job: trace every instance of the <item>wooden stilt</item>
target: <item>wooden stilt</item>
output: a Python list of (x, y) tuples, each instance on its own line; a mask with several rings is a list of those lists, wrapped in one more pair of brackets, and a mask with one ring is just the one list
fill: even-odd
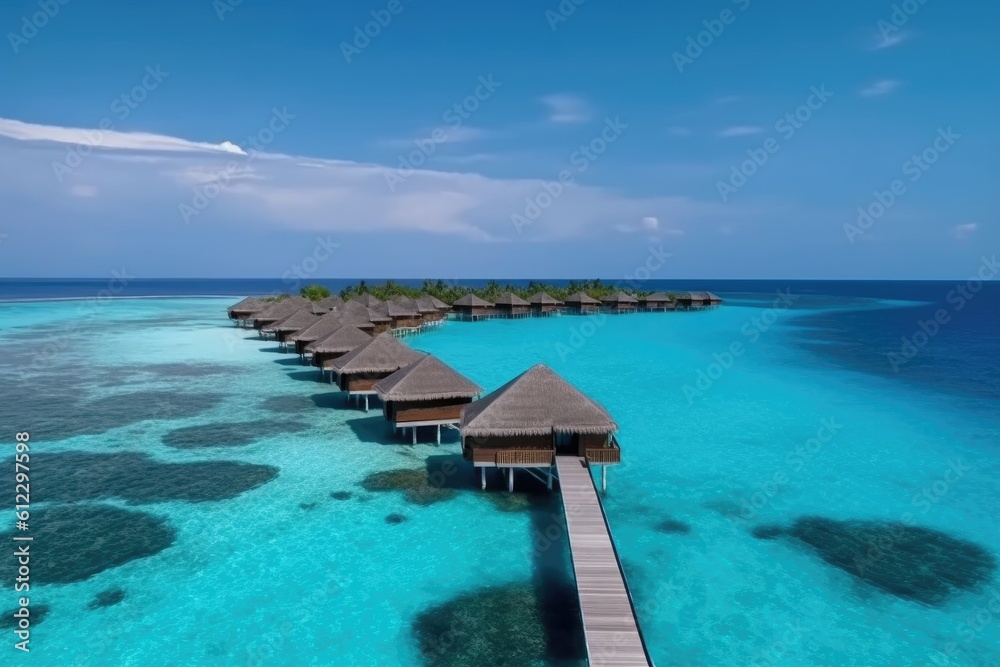
[(485, 466), (484, 466), (480, 468), (481, 472), (481, 487), (484, 491), (486, 488), (486, 470)]
[(508, 468), (508, 493), (513, 491), (513, 467)]
[(439, 423), (437, 426), (436, 440), (436, 444), (440, 445), (441, 441), (441, 426)]
[(602, 473), (602, 491), (606, 491), (607, 487), (607, 478), (606, 474), (607, 470), (607, 465), (601, 465)]
[(364, 396), (364, 401), (365, 405), (364, 407), (364, 411), (367, 412), (369, 411), (369, 397), (366, 393)]
[(417, 440), (417, 436), (416, 427), (414, 426), (415, 427), (411, 427), (412, 435), (412, 444), (415, 445)]
[(553, 479), (552, 468), (550, 465), (548, 468), (547, 485), (547, 489), (551, 491), (553, 487)]

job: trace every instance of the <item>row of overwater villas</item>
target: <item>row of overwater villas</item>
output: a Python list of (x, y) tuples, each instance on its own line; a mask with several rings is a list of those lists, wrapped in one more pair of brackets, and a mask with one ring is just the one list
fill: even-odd
[[(513, 469), (537, 469), (547, 472), (547, 484), (551, 487), (556, 455), (584, 457), (593, 465), (606, 466), (620, 464), (620, 450), (615, 435), (618, 426), (604, 408), (542, 364), (536, 365), (495, 391), (481, 398), (482, 388), (434, 356), (413, 350), (389, 332), (380, 333), (357, 326), (347, 303), (324, 313), (321, 306), (293, 296), (281, 301), (269, 303), (253, 314), (255, 325), (263, 331), (270, 329), (289, 352), (292, 343), (303, 358), (310, 357), (320, 376), (336, 386), (367, 411), (371, 397), (380, 398), (384, 417), (395, 433), (401, 431), (416, 444), (418, 428), (434, 429), (439, 443), (442, 427), (457, 427), (461, 434), (463, 456), (478, 469), (484, 489), (487, 468), (494, 467), (506, 472), (508, 489), (513, 489)], [(246, 300), (229, 309), (232, 316), (254, 306)], [(279, 320), (273, 320), (276, 305), (289, 312)], [(602, 468), (602, 479), (606, 479), (606, 469)]]

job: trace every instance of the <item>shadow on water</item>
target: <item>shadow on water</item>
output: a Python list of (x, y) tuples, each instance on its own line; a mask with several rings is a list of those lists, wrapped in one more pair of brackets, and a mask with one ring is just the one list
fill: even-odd
[(277, 359), (272, 359), (272, 363), (284, 366), (295, 367), (309, 367), (309, 364), (304, 364), (298, 356), (289, 356), (289, 357)]
[(32, 457), (32, 500), (39, 502), (67, 502), (119, 498), (130, 504), (141, 504), (179, 500), (193, 502), (216, 501), (229, 499), (274, 480), (280, 471), (277, 467), (232, 461), (216, 461), (181, 463), (161, 463), (144, 454), (128, 452), (105, 454), (79, 452), (40, 453)]
[(295, 381), (310, 382), (318, 384), (329, 384), (324, 382), (316, 369), (308, 366), (300, 366), (296, 363), (294, 366), (304, 369), (285, 373), (287, 377)]

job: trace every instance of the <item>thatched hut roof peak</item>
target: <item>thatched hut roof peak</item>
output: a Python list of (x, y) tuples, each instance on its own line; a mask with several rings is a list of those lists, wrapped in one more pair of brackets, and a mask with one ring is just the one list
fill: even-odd
[(309, 352), (323, 354), (344, 354), (371, 340), (371, 336), (352, 324), (345, 323), (332, 330), (325, 336), (307, 345), (305, 349)]
[(639, 303), (637, 298), (623, 291), (619, 291), (607, 296), (602, 299), (603, 302), (626, 303)]
[(497, 298), (494, 305), (515, 306), (528, 306), (531, 304), (512, 292), (506, 292)]
[(414, 350), (389, 333), (382, 333), (352, 350), (343, 356), (333, 361), (331, 366), (341, 373), (377, 373), (394, 372), (418, 360), (424, 354)]
[(599, 305), (601, 302), (582, 291), (579, 291), (566, 297), (565, 301), (566, 303)]
[(563, 302), (557, 299), (546, 292), (541, 291), (531, 296), (528, 300), (531, 305), (563, 305)]
[(472, 398), (481, 393), (483, 389), (433, 355), (426, 355), (419, 360), (399, 370), (376, 384), (374, 389), (383, 400), (404, 401), (437, 400), (459, 398)]
[(461, 428), (463, 436), (484, 437), (508, 437), (552, 434), (557, 432), (587, 434), (608, 434), (617, 430), (617, 425), (604, 408), (574, 387), (544, 364), (537, 364), (487, 396), (466, 406), (461, 415)]
[(483, 299), (472, 293), (468, 293), (454, 302), (453, 306), (466, 307), (494, 307), (492, 303)]

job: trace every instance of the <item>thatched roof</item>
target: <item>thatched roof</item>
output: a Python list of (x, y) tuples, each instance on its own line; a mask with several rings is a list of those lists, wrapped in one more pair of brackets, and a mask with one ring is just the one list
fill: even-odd
[(453, 306), (466, 307), (493, 307), (493, 304), (479, 297), (472, 293), (468, 293), (453, 303)]
[(289, 298), (270, 303), (264, 308), (253, 315), (254, 321), (273, 322), (283, 319), (287, 317), (296, 311), (311, 304), (307, 299), (300, 297), (289, 297)]
[(421, 314), (428, 313), (438, 313), (439, 308), (435, 303), (435, 299), (427, 295), (423, 295), (415, 299), (416, 307)]
[(263, 329), (267, 331), (288, 332), (296, 332), (312, 325), (327, 311), (313, 304), (309, 306), (299, 309), (287, 317), (280, 320), (269, 325)]
[(375, 320), (373, 317), (373, 311), (367, 307), (356, 301), (351, 300), (344, 303), (337, 311), (344, 317), (345, 321), (363, 329), (373, 329), (375, 321), (386, 322), (390, 321), (387, 315), (383, 316), (374, 313)]
[(433, 296), (427, 297), (430, 299), (438, 310), (450, 310), (451, 306), (448, 304)]
[(324, 337), (306, 345), (306, 351), (323, 354), (344, 354), (371, 340), (371, 336), (360, 329), (350, 324), (342, 324)]
[(581, 291), (580, 291), (566, 297), (565, 302), (568, 304), (589, 304), (598, 305), (602, 302)]
[(344, 320), (340, 313), (332, 311), (323, 315), (310, 325), (289, 335), (286, 340), (291, 341), (301, 341), (308, 342), (317, 341), (325, 337), (344, 324)]
[(722, 299), (716, 295), (710, 292), (700, 291), (695, 291), (693, 292), (683, 292), (678, 296), (678, 300), (707, 301), (717, 303), (721, 303)]
[(518, 306), (529, 306), (530, 303), (515, 294), (511, 292), (506, 292), (496, 299), (495, 305), (499, 305), (511, 307)]
[(531, 305), (563, 305), (563, 302), (543, 291), (531, 296), (528, 300)]
[(628, 294), (623, 291), (619, 291), (611, 295), (605, 296), (602, 300), (603, 302), (610, 303), (627, 303), (634, 304), (639, 302), (634, 296)]
[(586, 434), (608, 434), (617, 430), (617, 425), (604, 408), (571, 385), (544, 364), (537, 364), (524, 373), (483, 398), (466, 406), (461, 415), (461, 429), (463, 436), (484, 437), (508, 437), (552, 434), (556, 432)]
[(227, 310), (227, 312), (232, 313), (234, 312), (252, 314), (261, 310), (269, 305), (269, 303), (262, 301), (262, 297), (248, 297), (231, 306)]
[(650, 303), (654, 303), (671, 302), (675, 300), (665, 293), (661, 292), (655, 292), (646, 296), (641, 299), (642, 302)]
[(394, 319), (399, 318), (420, 317), (420, 312), (416, 303), (411, 299), (397, 298), (386, 302), (385, 306), (389, 317)]
[(433, 355), (427, 355), (414, 363), (402, 368), (386, 378), (379, 381), (374, 388), (383, 400), (402, 401), (413, 401), (461, 398), (472, 398), (480, 394), (483, 389)]
[(344, 303), (343, 299), (336, 296), (329, 296), (316, 301), (317, 305), (331, 310), (340, 307)]
[(381, 306), (383, 302), (370, 294), (365, 293), (351, 299), (349, 301), (354, 301), (366, 307)]
[(395, 337), (388, 333), (382, 333), (333, 361), (332, 366), (338, 373), (379, 373), (394, 372), (420, 359), (424, 354), (414, 350), (401, 342)]

